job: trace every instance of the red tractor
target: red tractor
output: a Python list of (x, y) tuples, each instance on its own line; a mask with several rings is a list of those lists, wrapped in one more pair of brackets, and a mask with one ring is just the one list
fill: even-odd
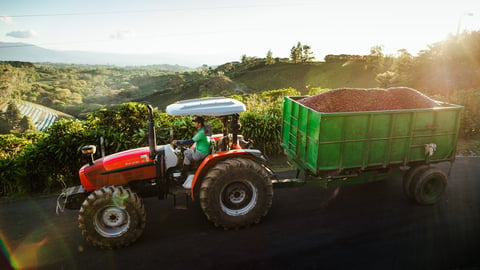
[(153, 118), (153, 109), (149, 104), (148, 147), (133, 149), (94, 159), (96, 146), (84, 146), (81, 151), (89, 157), (89, 162), (79, 170), (81, 185), (68, 188), (62, 193), (64, 207), (68, 209), (80, 209), (78, 219), (79, 227), (86, 239), (96, 247), (112, 249), (128, 246), (137, 240), (143, 233), (146, 222), (146, 214), (141, 197), (156, 196), (160, 199), (165, 199), (170, 194), (175, 198), (180, 195), (193, 200), (198, 200), (207, 218), (217, 226), (227, 229), (235, 229), (258, 223), (262, 216), (266, 215), (272, 203), (273, 191), (272, 184), (273, 174), (266, 164), (266, 158), (259, 150), (245, 149), (239, 141), (238, 114), (246, 109), (244, 104), (236, 100), (227, 98), (202, 98), (183, 101), (167, 106), (166, 112), (172, 115), (184, 115), (217, 116), (221, 117), (224, 129), (223, 134), (211, 136), (211, 153), (194, 167), (195, 169), (183, 184), (179, 184), (176, 180), (180, 175), (182, 167), (182, 149), (169, 144), (157, 146)]

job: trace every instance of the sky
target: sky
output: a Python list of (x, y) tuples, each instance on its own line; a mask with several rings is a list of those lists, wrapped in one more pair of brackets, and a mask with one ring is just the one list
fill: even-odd
[(57, 50), (147, 54), (183, 54), (201, 58), (201, 62), (211, 65), (240, 60), (242, 55), (264, 57), (270, 49), (274, 57), (289, 57), (290, 49), (299, 42), (310, 46), (317, 60), (322, 60), (326, 54), (369, 54), (371, 46), (383, 46), (385, 53), (393, 54), (400, 49), (405, 49), (413, 55), (433, 44), (444, 40), (447, 36), (456, 34), (458, 30), (480, 30), (480, 0), (404, 0), (400, 1), (378, 0), (304, 0), (168, 0), (1, 0), (0, 5), (0, 42), (21, 42)]

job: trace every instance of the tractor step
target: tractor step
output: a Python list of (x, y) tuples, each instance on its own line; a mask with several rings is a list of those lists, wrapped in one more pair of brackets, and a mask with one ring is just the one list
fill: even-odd
[(190, 195), (190, 190), (185, 189), (180, 187), (176, 187), (171, 190), (170, 190), (169, 194), (173, 196), (173, 205), (175, 209), (179, 209), (184, 210), (188, 209), (189, 205)]

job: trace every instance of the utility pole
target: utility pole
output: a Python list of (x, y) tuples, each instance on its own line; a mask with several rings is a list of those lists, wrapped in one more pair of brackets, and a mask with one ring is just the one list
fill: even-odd
[(474, 13), (470, 12), (465, 12), (467, 13), (463, 13), (459, 18), (456, 34), (457, 38), (460, 32), (461, 25), (463, 17), (466, 16), (474, 16)]

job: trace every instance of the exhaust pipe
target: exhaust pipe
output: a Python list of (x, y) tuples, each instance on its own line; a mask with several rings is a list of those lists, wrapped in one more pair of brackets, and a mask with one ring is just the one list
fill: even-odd
[(153, 115), (153, 108), (151, 105), (147, 105), (147, 106), (149, 113), (148, 133), (148, 141), (150, 153), (150, 158), (153, 159), (154, 159), (157, 153), (156, 152), (156, 137), (154, 124)]

